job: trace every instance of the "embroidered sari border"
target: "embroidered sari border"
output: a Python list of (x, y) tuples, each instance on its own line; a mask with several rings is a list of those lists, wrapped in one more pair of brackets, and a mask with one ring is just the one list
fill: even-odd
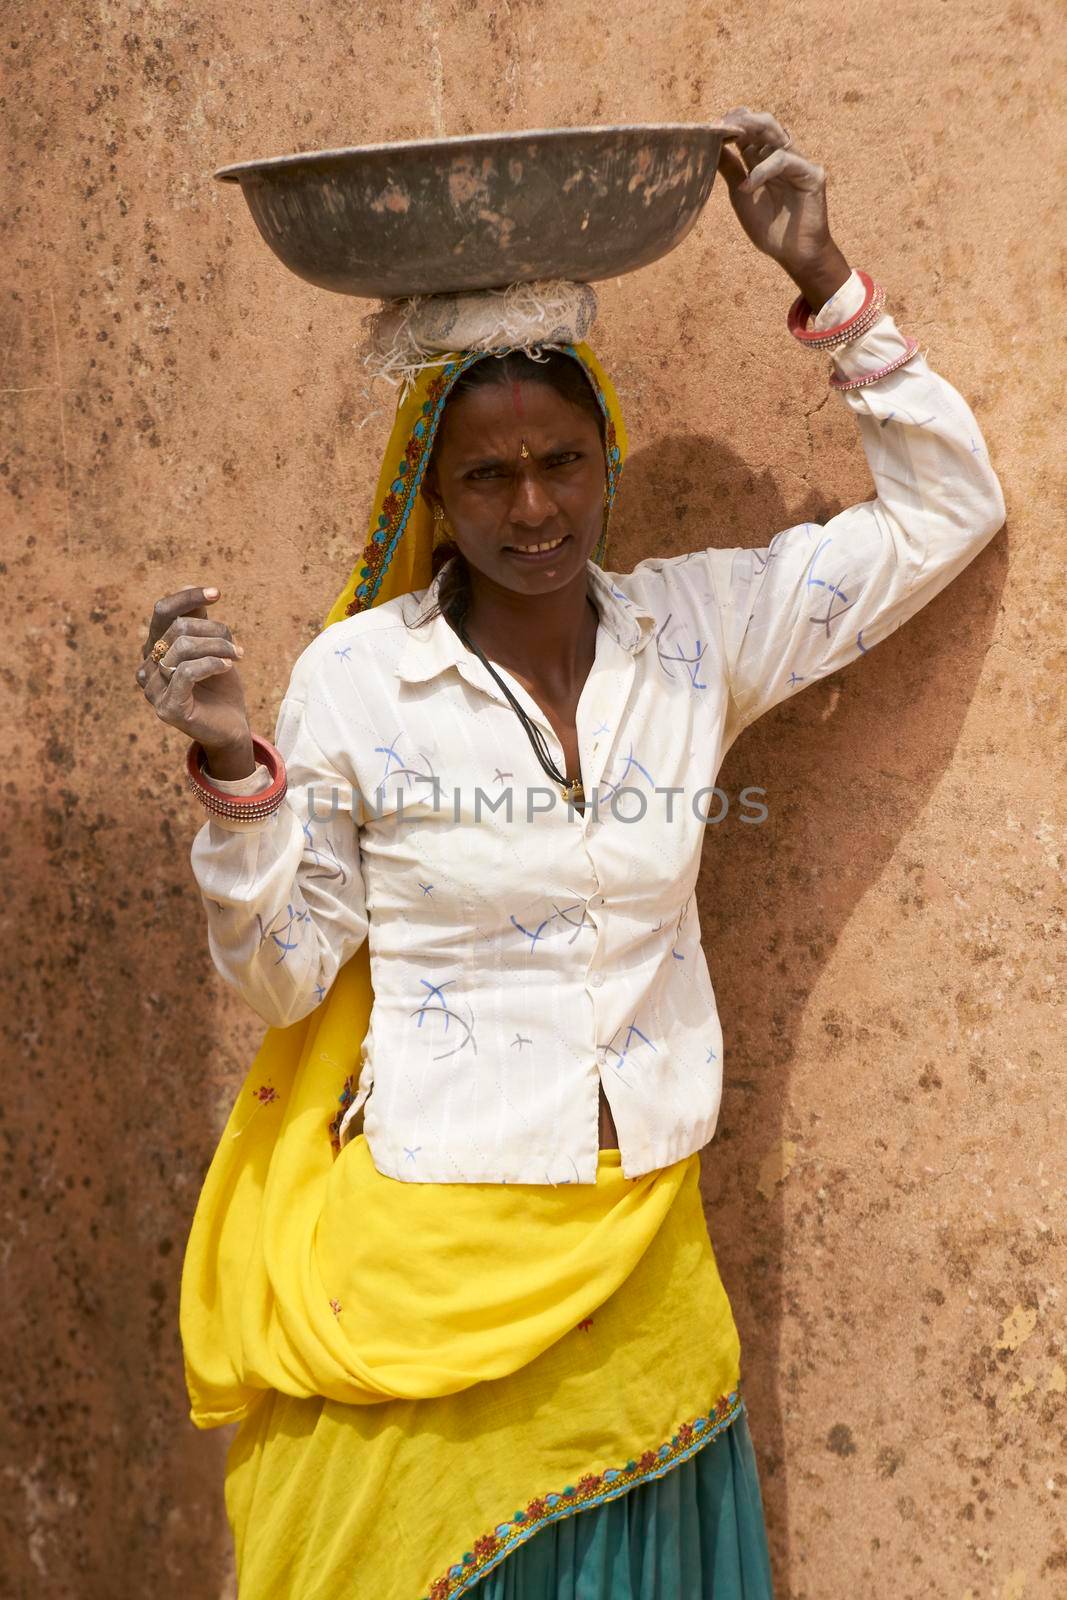
[(738, 1388), (718, 1400), (708, 1413), (682, 1423), (669, 1441), (618, 1468), (607, 1468), (601, 1473), (583, 1475), (575, 1485), (534, 1498), (524, 1510), (517, 1511), (511, 1520), (478, 1537), (460, 1561), (453, 1563), (419, 1600), (449, 1600), (466, 1593), (525, 1542), (547, 1525), (583, 1510), (612, 1501), (636, 1487), (659, 1478), (687, 1460), (727, 1429), (746, 1409)]
[(460, 375), (481, 358), (481, 352), (473, 352), (446, 364), (441, 372), (430, 379), (421, 411), (410, 432), (403, 457), (396, 464), (396, 474), (380, 507), (376, 525), (365, 547), (355, 592), (345, 609), (348, 616), (370, 608), (375, 604), (384, 575), (406, 530), (421, 487), (443, 411), (452, 388)]

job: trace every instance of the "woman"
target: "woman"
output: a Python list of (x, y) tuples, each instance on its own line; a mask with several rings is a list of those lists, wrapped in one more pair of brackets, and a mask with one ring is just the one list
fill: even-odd
[(772, 1592), (759, 1489), (740, 1387), (738, 1340), (699, 1208), (698, 1153), (715, 1132), (723, 1047), (693, 899), (709, 796), (726, 749), (762, 712), (867, 651), (941, 590), (1001, 527), (1003, 503), (971, 411), (884, 315), (881, 290), (850, 268), (828, 233), (823, 170), (800, 155), (774, 117), (739, 109), (720, 165), (744, 231), (800, 288), (789, 324), (800, 341), (833, 353), (833, 383), (857, 417), (877, 496), (826, 523), (786, 529), (761, 550), (709, 550), (604, 573), (607, 522), (627, 446), (614, 394), (591, 352), (572, 335), (535, 359), (465, 350), (422, 372), (398, 409), (365, 552), (318, 636), (296, 662), (271, 746), (247, 727), (231, 629), (207, 614), (217, 589), (186, 589), (157, 603), (138, 678), (158, 715), (192, 737), (190, 780), (211, 814), (192, 846), (216, 966), (271, 1026), (211, 1164), (185, 1259), (181, 1322), (194, 1422), (240, 1421), (225, 1484), (244, 1600), (408, 1600), (674, 1597), (761, 1600)]

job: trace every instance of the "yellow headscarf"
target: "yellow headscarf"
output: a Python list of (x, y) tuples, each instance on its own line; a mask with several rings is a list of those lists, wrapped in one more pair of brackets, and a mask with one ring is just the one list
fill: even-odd
[[(268, 1389), (369, 1403), (405, 1392), (440, 1392), (441, 1377), (421, 1373), (388, 1383), (366, 1367), (364, 1334), (358, 1350), (322, 1273), (335, 1224), (347, 1232), (331, 1177), (338, 1151), (337, 1129), (354, 1092), (373, 1000), (367, 942), (340, 969), (323, 1003), (286, 1029), (268, 1029), (224, 1129), (201, 1191), (186, 1250), (181, 1287), (180, 1322), (193, 1422), (206, 1428), (236, 1420)], [(426, 369), (399, 403), (376, 493), (365, 550), (327, 616), (325, 625), (430, 584), (434, 521), (420, 488), (448, 396), (460, 374), (485, 355), (479, 352), (444, 356), (442, 366)], [(614, 388), (586, 344), (560, 347), (582, 365), (605, 416), (608, 513), (615, 497), (626, 452), (626, 437)], [(589, 1285), (596, 1279), (595, 1248), (581, 1251)], [(594, 1242), (597, 1230), (571, 1210), (580, 1237)], [(608, 517), (593, 557), (604, 565)], [(654, 1174), (626, 1187), (635, 1195), (661, 1177)], [(602, 1204), (590, 1193), (585, 1206)]]

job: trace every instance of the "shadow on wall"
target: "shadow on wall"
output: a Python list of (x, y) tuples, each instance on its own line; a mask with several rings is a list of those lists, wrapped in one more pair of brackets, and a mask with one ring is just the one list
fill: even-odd
[[(831, 1262), (825, 1322), (798, 1330), (789, 1326), (786, 1302), (809, 1235), (803, 1208), (785, 1228), (783, 1187), (798, 1132), (813, 1131), (822, 1118), (812, 1105), (791, 1105), (790, 1071), (802, 1029), (811, 1034), (810, 1000), (841, 933), (936, 790), (954, 751), (994, 627), (1008, 560), (1007, 533), (996, 538), (942, 594), (864, 657), (802, 691), (748, 728), (727, 755), (718, 782), (733, 797), (746, 785), (763, 786), (769, 816), (760, 827), (740, 822), (736, 805), (709, 834), (698, 891), (703, 937), (724, 1031), (724, 1096), (717, 1134), (702, 1157), (702, 1184), (712, 1240), (741, 1336), (744, 1386), (758, 1455), (777, 1590), (794, 1594), (788, 1536), (789, 1460), (786, 1421), (806, 1375), (818, 1371), (840, 1327)], [(679, 555), (702, 547), (765, 546), (777, 532), (803, 521), (824, 522), (844, 507), (814, 489), (802, 503), (786, 505), (770, 471), (756, 475), (720, 441), (698, 436), (667, 436), (628, 458), (606, 566), (626, 573), (645, 557)], [(861, 1003), (821, 1016), (826, 1064), (872, 1085), (887, 1048), (921, 1059), (921, 1017)], [(841, 1414), (796, 1419), (789, 1429), (825, 1438), (827, 1450), (848, 1439), (849, 1382), (859, 1395), (875, 1374), (859, 1366), (840, 1390)], [(822, 1183), (827, 1205), (855, 1204), (855, 1178), (828, 1158)], [(873, 1129), (872, 1162), (888, 1147)], [(828, 1127), (818, 1135), (831, 1152), (835, 1133)]]

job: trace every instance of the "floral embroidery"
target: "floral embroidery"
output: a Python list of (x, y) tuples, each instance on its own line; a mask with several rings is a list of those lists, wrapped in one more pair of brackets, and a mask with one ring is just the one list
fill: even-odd
[(652, 1477), (659, 1477), (686, 1460), (723, 1431), (742, 1413), (743, 1405), (739, 1389), (721, 1397), (707, 1414), (681, 1423), (673, 1436), (656, 1450), (646, 1450), (637, 1461), (628, 1461), (623, 1468), (610, 1468), (601, 1473), (583, 1475), (576, 1484), (532, 1499), (524, 1510), (517, 1511), (509, 1522), (500, 1523), (494, 1531), (481, 1535), (464, 1555), (431, 1585), (424, 1600), (449, 1600), (472, 1589), (497, 1565), (547, 1523), (614, 1499)]
[(341, 1313), (342, 1309), (342, 1305), (336, 1298), (332, 1298), (329, 1303), (332, 1312), (337, 1318)]
[(255, 1108), (243, 1124), (230, 1135), (231, 1139), (235, 1139), (241, 1136), (248, 1127), (261, 1108), (279, 1101), (280, 1097), (278, 1092), (268, 1079), (266, 1083), (251, 1091), (252, 1096), (257, 1102)]
[(586, 1332), (594, 1325), (594, 1320), (591, 1316), (583, 1318), (578, 1324), (577, 1327), (579, 1331)]
[(365, 547), (354, 596), (345, 609), (346, 616), (362, 612), (373, 604), (386, 570), (404, 533), (415, 505), (447, 395), (462, 372), (480, 358), (480, 353), (474, 352), (459, 362), (450, 363), (428, 384), (420, 418), (415, 425), (396, 470), (397, 474), (380, 506), (377, 522)]
[(355, 1090), (355, 1079), (352, 1075), (345, 1078), (343, 1090), (338, 1100), (339, 1109), (329, 1124), (329, 1130), (332, 1148), (335, 1155), (339, 1154), (340, 1150), (339, 1132), (344, 1115), (354, 1096)]

